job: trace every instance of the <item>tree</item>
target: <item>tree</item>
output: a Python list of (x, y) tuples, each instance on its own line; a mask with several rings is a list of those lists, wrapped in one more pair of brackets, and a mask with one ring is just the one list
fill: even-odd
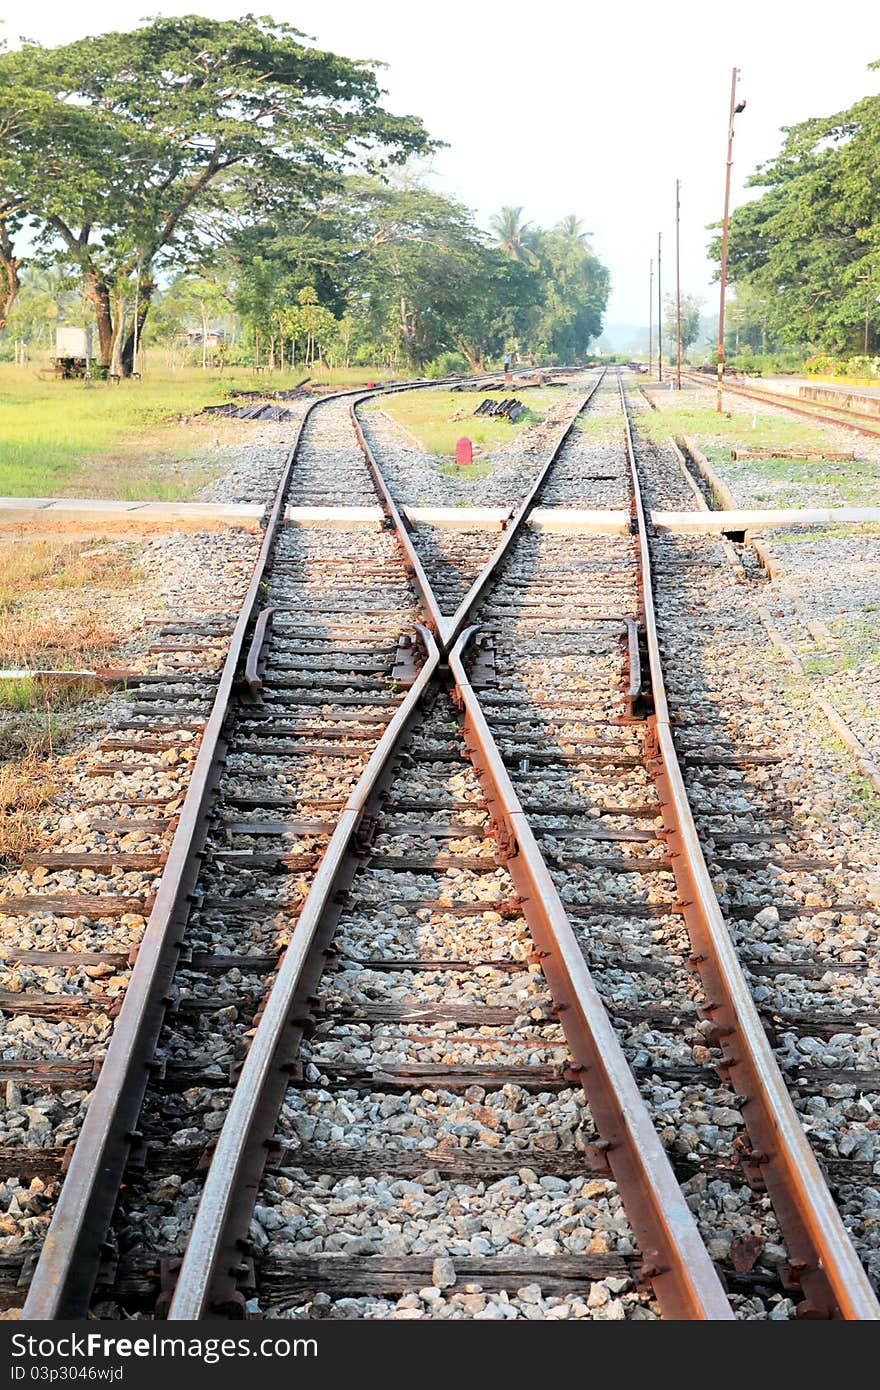
[(602, 319), (610, 288), (610, 275), (587, 244), (587, 236), (576, 217), (568, 217), (552, 229), (536, 236), (535, 247), (544, 288), (542, 309), (536, 328), (536, 345), (541, 354), (559, 361), (575, 361), (585, 353), (591, 340), (602, 332)]
[[(377, 166), (432, 146), (419, 120), (391, 115), (383, 107), (373, 66), (304, 46), (299, 30), (251, 15), (232, 22), (189, 16), (156, 20), (133, 32), (104, 34), (49, 50), (33, 44), (0, 55), (0, 83), (13, 114), (10, 133), (0, 146), (0, 185), (20, 215), (34, 219), (44, 254), (58, 254), (79, 269), (97, 319), (102, 360), (109, 363), (117, 343), (125, 372), (131, 371), (134, 333), (141, 334), (162, 266), (189, 267), (216, 233), (215, 221), (234, 200), (246, 221), (248, 207), (282, 209), (301, 197), (311, 196), (357, 157)], [(138, 324), (125, 318), (136, 297)]]
[[(464, 206), (423, 186), (406, 171), (385, 182), (363, 175), (351, 176), (313, 205), (303, 203), (294, 218), (269, 219), (230, 238), (238, 309), (254, 331), (273, 339), (290, 305), (303, 307), (306, 290), (315, 298), (308, 301), (330, 316), (316, 336), (322, 347), (341, 352), (348, 361), (352, 349), (394, 366), (403, 361), (418, 369), (453, 349), (476, 370), (508, 349), (575, 359), (599, 331), (608, 289), (608, 274), (588, 246), (588, 235), (577, 218), (567, 218), (553, 232), (530, 231), (533, 249), (528, 261), (489, 241)], [(516, 209), (508, 227), (524, 227)]]
[(346, 279), (344, 299), (351, 312), (369, 323), (372, 340), (418, 368), (454, 344), (454, 321), (461, 320), (471, 299), (477, 294), (476, 282), (482, 270), (483, 241), (467, 208), (404, 177), (394, 185), (363, 177), (352, 178), (323, 211), (347, 238), (339, 267)]
[[(749, 183), (766, 191), (734, 212), (730, 223), (729, 274), (738, 291), (744, 284), (761, 297), (766, 306), (765, 326), (784, 342), (832, 352), (863, 350), (866, 319), (877, 342), (877, 296), (880, 292), (880, 167), (876, 158), (880, 139), (880, 96), (871, 96), (832, 116), (812, 119), (784, 129), (785, 140), (779, 155), (752, 175)], [(720, 246), (717, 239), (710, 250), (720, 259)]]
[(5, 332), (6, 339), (12, 341), (14, 360), (23, 364), (33, 349), (47, 349), (52, 346), (54, 329), (57, 324), (64, 323), (85, 327), (90, 321), (89, 311), (77, 286), (56, 267), (45, 269), (35, 266), (28, 266), (22, 270), (19, 291), (9, 312)]
[(490, 228), (500, 248), (510, 259), (534, 266), (538, 262), (534, 250), (535, 233), (530, 223), (522, 221), (522, 207), (504, 206), (498, 214), (492, 214), (489, 222)]
[(206, 272), (201, 274), (185, 275), (177, 278), (163, 297), (163, 309), (167, 318), (175, 317), (181, 326), (197, 323), (200, 336), (202, 369), (206, 369), (208, 365), (208, 343), (212, 322), (230, 312), (231, 304), (229, 287)]
[[(680, 323), (681, 349), (683, 354), (699, 335), (701, 311), (703, 303), (703, 298), (683, 292), (680, 297)], [(664, 297), (665, 315), (664, 332), (668, 343), (675, 345), (677, 337), (676, 297), (670, 294)]]
[(731, 353), (736, 354), (743, 348), (756, 352), (764, 353), (777, 347), (776, 339), (767, 331), (770, 314), (770, 295), (757, 289), (744, 279), (736, 285), (735, 296), (727, 305), (725, 318), (727, 345)]

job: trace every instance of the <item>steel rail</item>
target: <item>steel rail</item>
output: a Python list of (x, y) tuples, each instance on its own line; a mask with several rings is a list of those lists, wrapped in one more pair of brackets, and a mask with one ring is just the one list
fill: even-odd
[[(645, 1255), (644, 1275), (652, 1284), (666, 1316), (729, 1320), (731, 1308), (650, 1119), (543, 860), (508, 780), (504, 796), (512, 821), (496, 810), (497, 831), (524, 900), (524, 913), (538, 945), (575, 1058), (571, 1084), (587, 1087), (590, 1103), (595, 1095), (601, 1138), (592, 1160), (604, 1172), (610, 1162)], [(355, 871), (354, 834), (373, 809), (369, 802), (352, 808), (347, 824), (337, 827), (304, 905), (289, 949), (270, 993), (241, 1072), (209, 1169), (167, 1315), (170, 1320), (195, 1320), (210, 1312), (242, 1312), (241, 1281), (249, 1276), (247, 1230), (287, 1078), (276, 1063), (285, 1041), (295, 1043), (284, 1054), (289, 1063), (309, 1022), (307, 1001), (325, 965), (317, 948), (328, 949), (341, 911), (339, 892), (351, 882)], [(484, 581), (471, 586), (471, 606), (477, 602), (524, 521), (548, 470), (546, 466), (517, 514), (507, 541), (487, 562)], [(392, 758), (404, 728), (395, 738), (383, 737), (364, 774), (372, 788), (390, 783)], [(491, 738), (469, 686), (469, 719), (479, 716), (485, 748)], [(463, 679), (460, 657), (470, 630), (448, 658)], [(495, 787), (506, 774), (496, 750), (492, 766)], [(573, 426), (573, 420), (551, 452), (553, 462)], [(476, 769), (482, 783), (487, 759), (481, 752)], [(383, 486), (400, 526), (404, 525), (382, 478)]]
[(134, 961), (131, 977), (30, 1285), (23, 1311), (24, 1318), (42, 1320), (85, 1316), (130, 1149), (139, 1138), (137, 1126), (182, 941), (199, 867), (198, 855), (205, 842), (212, 793), (216, 787), (227, 745), (225, 725), (247, 636), (260, 600), (260, 587), (270, 567), (283, 522), (286, 499), (304, 430), (313, 412), (329, 401), (364, 393), (360, 390), (331, 393), (312, 402), (300, 421), (275, 494), (258, 557), (233, 632), (154, 903)]
[(402, 554), (404, 572), (414, 585), (421, 601), (426, 625), (435, 637), (441, 640), (445, 621), (423, 565), (414, 547), (405, 522), (389, 490), (365, 436), (356, 412), (359, 401), (354, 401), (350, 407), (351, 420), (372, 481), (387, 521), (395, 533), (395, 537)]
[(429, 625), (436, 634), (444, 657), (449, 652), (503, 561), (507, 551), (533, 508), (552, 468), (574, 429), (577, 420), (603, 381), (608, 369), (603, 367), (599, 375), (554, 443), (542, 467), (523, 501), (506, 523), (500, 541), (452, 616), (446, 616), (441, 612), (411, 538), (409, 530), (396, 505), (364, 433), (357, 412), (360, 401), (353, 401), (350, 411), (354, 427), (386, 516), (394, 528), (398, 542), (403, 552), (405, 568), (415, 583), (429, 616)]
[[(85, 1315), (101, 1258), (101, 1253), (132, 1144), (139, 1139), (137, 1126), (188, 916), (189, 899), (199, 872), (199, 853), (206, 839), (210, 802), (226, 750), (225, 726), (245, 645), (258, 608), (261, 584), (271, 565), (299, 447), (310, 415), (329, 401), (418, 388), (430, 388), (474, 378), (451, 377), (446, 381), (426, 380), (382, 386), (365, 393), (362, 388), (331, 393), (312, 401), (299, 423), (271, 507), (261, 548), (233, 632), (169, 853), (123, 1001), (31, 1283), (23, 1310), (25, 1317), (44, 1320)], [(252, 637), (250, 680), (258, 687), (256, 667), (269, 619), (267, 613)]]
[[(247, 1228), (268, 1153), (267, 1147), (288, 1086), (290, 1068), (310, 1022), (308, 1002), (320, 979), (342, 904), (340, 894), (354, 875), (359, 853), (354, 841), (363, 822), (378, 810), (395, 754), (408, 733), (439, 664), (440, 654), (430, 630), (418, 624), (427, 656), (416, 680), (386, 728), (337, 821), (264, 1006), (260, 1020), (242, 1067), (212, 1160), (168, 1312), (169, 1319), (194, 1319), (202, 1315), (210, 1290), (216, 1303), (232, 1308), (242, 1300), (237, 1288), (242, 1274), (242, 1242), (239, 1227)], [(234, 1220), (244, 1210), (245, 1222)]]
[(761, 1021), (721, 911), (695, 825), (674, 742), (664, 680), (652, 588), (651, 559), (626, 395), (618, 372), (626, 447), (635, 498), (646, 632), (655, 710), (649, 722), (654, 741), (653, 773), (658, 788), (669, 848), (693, 952), (691, 963), (700, 976), (709, 1002), (703, 1007), (713, 1023), (713, 1039), (723, 1055), (722, 1077), (745, 1099), (741, 1111), (754, 1148), (749, 1161), (766, 1186), (788, 1248), (793, 1279), (805, 1293), (800, 1315), (878, 1320), (880, 1308), (807, 1139)]
[(488, 804), (496, 835), (503, 847), (503, 861), (520, 898), (573, 1060), (570, 1069), (573, 1084), (582, 1086), (601, 1137), (598, 1148), (620, 1190), (624, 1207), (644, 1258), (642, 1276), (650, 1280), (665, 1318), (731, 1320), (733, 1312), (652, 1122), (532, 830), (516, 794), (491, 731), (464, 667), (463, 656), (478, 627), (465, 628), (449, 656), (457, 701), (463, 711), (465, 743)]
[[(409, 529), (395, 502), (364, 433), (357, 409), (364, 400), (370, 399), (374, 392), (356, 395), (350, 406), (350, 418), (387, 522), (394, 532), (403, 556), (404, 571), (416, 588), (423, 606), (426, 625), (439, 641), (444, 655), (450, 644), (450, 620), (443, 615), (421, 560), (412, 542)], [(383, 394), (398, 394), (416, 389), (427, 389), (424, 381), (390, 385)], [(467, 381), (471, 383), (482, 378), (454, 378), (431, 380), (430, 385), (438, 388), (450, 382)], [(583, 409), (593, 392), (594, 386), (579, 408), (577, 414)], [(554, 459), (564, 439), (554, 449)], [(530, 369), (521, 369), (521, 375)], [(492, 380), (494, 374), (490, 374), (487, 379)]]
[[(816, 409), (810, 408), (810, 403), (798, 397), (797, 405), (781, 394), (759, 391), (725, 381), (723, 387), (724, 391), (763, 403), (781, 408), (806, 418), (852, 430), (866, 436), (876, 439), (880, 436), (880, 423), (873, 428), (863, 423), (864, 416), (858, 417), (858, 422), (849, 415), (836, 415), (821, 413), (826, 410), (846, 410), (846, 407), (823, 406), (821, 402), (816, 403)], [(700, 376), (692, 373), (685, 373), (686, 379), (703, 386), (705, 380)]]

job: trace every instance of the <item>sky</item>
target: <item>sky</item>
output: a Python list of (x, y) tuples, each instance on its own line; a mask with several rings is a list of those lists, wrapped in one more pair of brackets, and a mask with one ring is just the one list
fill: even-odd
[(743, 186), (749, 174), (779, 149), (781, 126), (840, 110), (880, 87), (880, 71), (868, 72), (868, 63), (880, 59), (880, 5), (874, 0), (851, 0), (836, 14), (825, 0), (738, 0), (711, 5), (705, 0), (635, 0), (598, 6), (564, 0), (480, 4), (475, 0), (443, 0), (431, 8), (405, 0), (239, 0), (185, 0), (179, 4), (156, 0), (31, 0), (23, 6), (0, 0), (1, 33), (11, 43), (21, 35), (48, 45), (136, 24), (147, 16), (195, 13), (229, 19), (251, 10), (293, 24), (324, 48), (385, 63), (381, 77), (390, 110), (417, 115), (449, 147), (435, 154), (425, 170), (432, 185), (472, 207), (481, 226), (502, 205), (522, 205), (525, 217), (545, 227), (574, 212), (593, 235), (593, 248), (611, 271), (612, 290), (605, 321), (647, 324), (649, 263), (662, 232), (663, 290), (674, 288), (675, 179), (681, 179), (681, 290), (702, 296), (707, 314), (717, 308), (718, 291), (706, 253), (708, 223), (721, 219), (731, 70), (740, 69), (738, 96), (748, 103), (735, 124), (732, 206), (754, 195)]

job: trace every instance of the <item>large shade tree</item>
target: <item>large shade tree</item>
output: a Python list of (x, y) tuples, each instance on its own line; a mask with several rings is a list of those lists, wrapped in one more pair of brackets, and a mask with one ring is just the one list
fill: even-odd
[(250, 209), (282, 212), (358, 161), (375, 166), (405, 158), (431, 145), (419, 120), (392, 115), (383, 106), (374, 66), (314, 49), (290, 26), (251, 16), (231, 22), (188, 16), (156, 20), (132, 32), (104, 34), (48, 50), (32, 43), (0, 55), (0, 83), (5, 93), (7, 134), (0, 144), (0, 219), (1, 291), (16, 267), (11, 238), (26, 217), (35, 229), (44, 255), (59, 255), (80, 270), (96, 318), (102, 359), (131, 370), (135, 335), (141, 332), (162, 266), (191, 267), (214, 234), (218, 218), (233, 202), (245, 221)]
[[(808, 344), (825, 351), (861, 351), (868, 337), (869, 345), (878, 346), (880, 268), (880, 95), (873, 95), (830, 117), (811, 119), (786, 129), (781, 153), (751, 176), (750, 184), (765, 191), (735, 211), (730, 222), (729, 275), (740, 293), (743, 286), (766, 306), (763, 328), (787, 344)], [(721, 253), (717, 239), (711, 248), (717, 258)]]

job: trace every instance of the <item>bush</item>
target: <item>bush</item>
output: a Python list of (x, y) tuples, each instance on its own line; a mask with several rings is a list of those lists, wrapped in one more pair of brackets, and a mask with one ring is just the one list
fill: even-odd
[(804, 369), (803, 354), (795, 351), (789, 352), (763, 353), (744, 351), (727, 360), (727, 365), (736, 370), (744, 373), (762, 375), (768, 374), (799, 373)]
[(424, 375), (430, 378), (438, 378), (455, 375), (465, 375), (470, 373), (472, 369), (463, 355), (456, 352), (448, 351), (439, 355), (426, 365)]
[(811, 375), (859, 378), (880, 377), (880, 356), (855, 355), (845, 359), (836, 358), (823, 354), (816, 354), (808, 359), (804, 369)]

